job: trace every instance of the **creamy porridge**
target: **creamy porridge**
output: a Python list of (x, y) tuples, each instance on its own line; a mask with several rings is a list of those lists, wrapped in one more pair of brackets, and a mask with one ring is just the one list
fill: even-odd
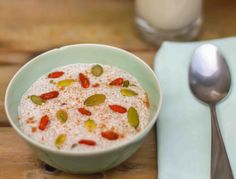
[(55, 69), (39, 78), (27, 91), (22, 98), (18, 110), (20, 126), (25, 133), (34, 140), (50, 147), (59, 150), (79, 152), (108, 148), (129, 139), (133, 137), (139, 132), (144, 129), (148, 122), (149, 116), (149, 102), (147, 94), (135, 78), (125, 71), (112, 66), (97, 64), (72, 64)]

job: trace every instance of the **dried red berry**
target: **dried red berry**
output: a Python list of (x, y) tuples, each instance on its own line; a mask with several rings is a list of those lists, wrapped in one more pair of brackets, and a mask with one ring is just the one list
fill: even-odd
[(79, 73), (79, 80), (81, 84), (82, 87), (84, 88), (88, 88), (90, 84), (89, 80), (83, 73)]
[(110, 109), (115, 112), (122, 113), (126, 113), (127, 111), (127, 109), (119, 105), (109, 105)]
[(57, 91), (50, 91), (52, 92), (45, 93), (40, 95), (40, 96), (43, 100), (47, 100), (55, 98), (59, 95), (59, 92)]
[(90, 111), (84, 108), (78, 108), (78, 110), (81, 114), (89, 116), (92, 114)]
[(48, 78), (57, 78), (61, 77), (64, 73), (63, 71), (55, 71), (57, 72), (53, 72), (49, 74), (48, 73)]
[(39, 128), (40, 130), (44, 130), (46, 127), (49, 121), (49, 117), (46, 115), (42, 117), (39, 124)]
[(110, 85), (117, 86), (121, 86), (123, 84), (124, 80), (123, 78), (118, 78), (116, 79), (111, 82), (110, 81)]
[(79, 142), (79, 144), (83, 144), (93, 146), (97, 145), (96, 144), (96, 142), (92, 140), (85, 139), (81, 139)]
[(119, 135), (117, 133), (110, 130), (102, 132), (101, 133), (102, 137), (103, 137), (109, 140), (115, 140), (119, 138)]

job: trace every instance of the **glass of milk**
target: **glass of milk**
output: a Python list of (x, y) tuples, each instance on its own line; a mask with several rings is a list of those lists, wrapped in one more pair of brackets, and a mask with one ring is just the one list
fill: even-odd
[(165, 40), (174, 41), (189, 41), (194, 39), (198, 35), (202, 22), (202, 0), (135, 0), (136, 19), (135, 20), (139, 31), (143, 38), (152, 43), (158, 46)]

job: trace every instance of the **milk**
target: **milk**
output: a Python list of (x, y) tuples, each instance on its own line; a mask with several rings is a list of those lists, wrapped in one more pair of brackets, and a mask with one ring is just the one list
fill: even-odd
[(195, 21), (201, 16), (202, 0), (136, 0), (135, 2), (135, 6), (137, 15), (146, 21), (152, 26), (158, 29), (163, 30), (177, 30), (185, 27), (189, 25)]

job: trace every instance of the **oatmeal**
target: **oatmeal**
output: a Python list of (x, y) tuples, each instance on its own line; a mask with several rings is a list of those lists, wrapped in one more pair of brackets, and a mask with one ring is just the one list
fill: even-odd
[(131, 138), (144, 129), (148, 122), (149, 116), (149, 103), (147, 94), (135, 78), (125, 71), (112, 66), (97, 64), (72, 64), (55, 69), (39, 78), (26, 92), (22, 98), (18, 110), (20, 126), (25, 133), (34, 140), (42, 144), (58, 150), (80, 152), (108, 148)]

